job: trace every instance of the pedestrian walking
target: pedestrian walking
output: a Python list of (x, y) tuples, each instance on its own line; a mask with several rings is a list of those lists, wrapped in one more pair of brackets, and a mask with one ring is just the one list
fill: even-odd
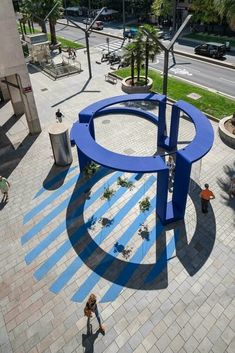
[(72, 52), (72, 59), (74, 59), (75, 61), (75, 59), (77, 55), (76, 56), (76, 51), (73, 47)]
[(105, 329), (104, 328), (101, 324), (101, 321), (100, 316), (98, 310), (97, 303), (97, 299), (95, 295), (96, 294), (91, 294), (88, 299), (88, 300), (84, 309), (84, 315), (87, 316), (88, 320), (88, 322), (87, 326), (90, 325), (90, 318), (92, 317), (92, 313), (95, 313), (95, 315), (99, 324), (99, 329), (104, 333), (105, 333)]
[(62, 117), (64, 117), (64, 114), (59, 110), (61, 109), (58, 109), (55, 114), (56, 116), (57, 123), (58, 122), (62, 123)]
[(2, 202), (7, 202), (9, 198), (8, 191), (10, 187), (10, 184), (7, 179), (2, 176), (0, 176), (0, 189), (3, 195)]
[(209, 188), (209, 185), (207, 184), (205, 184), (205, 189), (204, 189), (200, 192), (201, 204), (202, 212), (204, 213), (208, 213), (208, 207), (210, 200), (214, 199), (215, 197), (213, 193)]

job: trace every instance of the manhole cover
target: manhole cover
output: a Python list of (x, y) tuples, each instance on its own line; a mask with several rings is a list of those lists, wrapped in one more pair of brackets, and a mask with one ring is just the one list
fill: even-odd
[(201, 98), (202, 97), (198, 94), (196, 93), (192, 93), (186, 96), (190, 98), (192, 98), (190, 99), (197, 100)]
[(107, 120), (103, 120), (102, 123), (103, 124), (109, 124), (110, 122), (110, 120), (106, 119)]
[(47, 88), (43, 88), (43, 89), (40, 90), (42, 91), (47, 91), (48, 89)]

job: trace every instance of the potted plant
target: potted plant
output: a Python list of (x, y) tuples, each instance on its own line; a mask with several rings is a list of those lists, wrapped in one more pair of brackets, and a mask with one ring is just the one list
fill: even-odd
[[(151, 89), (152, 85), (152, 80), (148, 76), (148, 71), (149, 59), (154, 60), (155, 56), (161, 52), (161, 48), (155, 43), (146, 37), (143, 31), (140, 29), (135, 37), (135, 40), (124, 47), (124, 52), (123, 59), (130, 64), (131, 68), (131, 76), (125, 78), (122, 82), (122, 88), (124, 92), (129, 93), (136, 93), (147, 92)], [(150, 25), (144, 25), (143, 28), (149, 30), (147, 31), (156, 36), (158, 35), (155, 27)], [(145, 75), (141, 77), (141, 69), (145, 66)], [(136, 76), (135, 73), (135, 68), (136, 70)]]

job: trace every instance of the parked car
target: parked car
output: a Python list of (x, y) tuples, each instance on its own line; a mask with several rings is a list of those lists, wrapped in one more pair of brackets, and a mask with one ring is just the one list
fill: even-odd
[(96, 22), (92, 25), (92, 29), (99, 30), (103, 30), (104, 26), (102, 21), (94, 21)]
[(123, 37), (126, 38), (134, 38), (136, 35), (138, 31), (136, 28), (130, 28), (132, 29), (125, 30), (123, 33)]
[(212, 57), (213, 58), (220, 58), (224, 56), (226, 52), (226, 48), (225, 44), (219, 43), (215, 43), (211, 42), (209, 43), (205, 43), (197, 46), (194, 50), (195, 54), (203, 55)]
[[(102, 30), (104, 26), (103, 27), (103, 22), (101, 21), (95, 21), (93, 25), (92, 24), (92, 29), (98, 30)], [(91, 18), (85, 18), (82, 22), (87, 25), (89, 26), (92, 23), (93, 19)]]

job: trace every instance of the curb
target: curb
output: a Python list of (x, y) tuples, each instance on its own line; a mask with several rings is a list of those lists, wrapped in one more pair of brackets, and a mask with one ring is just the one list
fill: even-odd
[(227, 62), (224, 62), (218, 61), (215, 59), (210, 58), (206, 57), (197, 57), (199, 56), (192, 53), (185, 52), (177, 50), (174, 50), (174, 53), (180, 55), (187, 57), (188, 57), (209, 63), (212, 63), (216, 65), (225, 67), (233, 69), (235, 69), (235, 64)]
[[(209, 114), (202, 111), (202, 112), (208, 119), (218, 123), (222, 120), (220, 119), (219, 119)], [(112, 72), (109, 73), (109, 74), (115, 77), (121, 81), (123, 80), (123, 78)], [(167, 99), (168, 101), (173, 103), (177, 102), (177, 101), (169, 97), (167, 97)], [(154, 91), (150, 91), (155, 93), (158, 94), (162, 94)]]

